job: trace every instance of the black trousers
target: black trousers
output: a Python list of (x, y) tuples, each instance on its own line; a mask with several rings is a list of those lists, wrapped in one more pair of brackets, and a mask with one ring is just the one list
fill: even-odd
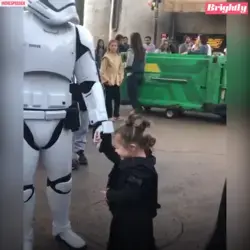
[(130, 102), (132, 106), (135, 110), (139, 108), (138, 97), (138, 93), (139, 85), (141, 84), (143, 76), (144, 75), (140, 74), (133, 73), (132, 75), (128, 76), (127, 81), (127, 92), (129, 99)]
[(137, 216), (126, 214), (122, 215), (114, 215), (111, 222), (109, 239), (107, 249), (105, 250), (156, 250), (154, 238), (153, 220), (152, 220), (151, 216), (146, 216), (142, 213)]
[[(116, 117), (117, 119), (120, 115), (120, 87), (116, 85), (112, 86), (105, 85), (106, 97), (106, 106), (108, 117), (109, 118)], [(113, 101), (114, 103), (114, 109), (113, 106)]]

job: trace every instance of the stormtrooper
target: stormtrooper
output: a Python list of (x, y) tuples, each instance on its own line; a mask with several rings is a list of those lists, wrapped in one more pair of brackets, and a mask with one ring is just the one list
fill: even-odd
[(24, 250), (31, 250), (33, 246), (33, 225), (35, 200), (34, 177), (39, 160), (47, 171), (47, 196), (53, 219), (52, 228), (52, 233), (55, 238), (62, 241), (72, 249), (86, 249), (86, 242), (72, 230), (69, 218), (69, 211), (71, 200), (72, 179), (71, 174), (72, 146), (72, 132), (79, 127), (77, 108), (72, 104), (71, 97), (72, 89), (77, 86), (71, 84), (72, 75), (76, 77), (78, 83), (77, 88), (83, 95), (89, 115), (90, 122), (99, 132), (108, 133), (113, 133), (113, 124), (107, 119), (103, 89), (99, 79), (95, 60), (94, 45), (92, 36), (88, 30), (78, 24), (78, 17), (74, 0), (29, 0), (27, 9), (24, 13), (24, 34), (25, 64), (23, 97), (24, 97), (24, 203)]

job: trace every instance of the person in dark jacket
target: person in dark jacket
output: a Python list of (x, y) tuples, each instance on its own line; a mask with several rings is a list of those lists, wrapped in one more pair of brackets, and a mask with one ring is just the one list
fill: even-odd
[(118, 45), (118, 52), (121, 53), (127, 52), (127, 49), (125, 45), (124, 47), (123, 41), (124, 37), (120, 34), (118, 34), (117, 36), (116, 34), (115, 40), (117, 41)]
[(104, 42), (102, 39), (100, 39), (97, 41), (97, 45), (95, 51), (96, 61), (98, 69), (100, 69), (101, 65), (101, 61), (103, 57), (106, 52), (106, 50)]
[(132, 109), (131, 113), (133, 113), (140, 112), (141, 108), (141, 107), (138, 102), (138, 97), (139, 85), (142, 83), (144, 74), (145, 60), (145, 56), (146, 52), (143, 46), (140, 34), (138, 33), (132, 33), (131, 38), (131, 48), (128, 50), (127, 55), (126, 67), (127, 75), (127, 90), (129, 99), (133, 109)]
[(208, 37), (204, 35), (201, 35), (199, 36), (200, 44), (196, 49), (188, 51), (187, 53), (190, 54), (207, 55), (208, 55), (209, 49), (209, 45), (207, 44), (208, 40)]
[(148, 121), (144, 120), (137, 115), (130, 115), (125, 124), (116, 130), (114, 138), (114, 147), (112, 146), (111, 135), (103, 135), (101, 141), (99, 150), (105, 154), (107, 158), (113, 162), (114, 166), (109, 175), (106, 194), (106, 200), (113, 217), (110, 226), (110, 232), (107, 250), (156, 250), (153, 229), (153, 218), (157, 216), (158, 200), (158, 176), (155, 167), (156, 160), (152, 153), (151, 149), (154, 145), (156, 141), (151, 135), (145, 135), (144, 131), (150, 125)]
[(226, 203), (227, 205), (226, 198), (226, 182), (225, 182), (221, 199), (218, 216), (215, 229), (213, 234), (205, 249), (206, 250), (225, 250), (227, 249), (226, 238), (226, 216), (227, 218), (226, 211)]
[(128, 37), (124, 36), (123, 39), (123, 46), (126, 53), (130, 47), (129, 43), (128, 42)]

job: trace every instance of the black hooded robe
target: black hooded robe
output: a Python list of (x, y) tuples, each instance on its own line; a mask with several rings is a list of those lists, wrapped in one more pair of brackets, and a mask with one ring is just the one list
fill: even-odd
[(157, 202), (158, 182), (158, 176), (154, 166), (155, 164), (155, 158), (151, 153), (145, 158), (132, 158), (121, 160), (112, 146), (110, 139), (103, 144), (100, 150), (102, 152), (114, 163), (114, 167), (110, 173), (107, 188), (107, 202), (110, 210), (113, 216), (110, 227), (110, 232), (107, 250), (156, 250), (153, 229), (153, 219), (157, 213), (156, 211), (159, 206)]

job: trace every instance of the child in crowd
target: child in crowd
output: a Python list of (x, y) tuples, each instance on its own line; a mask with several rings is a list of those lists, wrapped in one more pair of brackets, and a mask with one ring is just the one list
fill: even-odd
[[(100, 74), (103, 85), (104, 83), (106, 94), (106, 106), (108, 117), (113, 120), (120, 120), (120, 85), (122, 84), (124, 76), (124, 69), (121, 55), (118, 52), (118, 44), (116, 40), (111, 40), (108, 45), (108, 50), (104, 55), (101, 62)], [(113, 106), (113, 100), (114, 102), (114, 109)]]
[(149, 134), (144, 134), (145, 129), (149, 127), (150, 123), (138, 115), (132, 114), (128, 118), (124, 125), (117, 129), (114, 136), (114, 148), (112, 145), (112, 140), (111, 135), (101, 135), (96, 137), (95, 140), (100, 146), (99, 150), (106, 155), (106, 157), (114, 163), (114, 167), (110, 173), (106, 192), (105, 190), (106, 200), (113, 217), (111, 222), (109, 240), (107, 250), (156, 250), (153, 229), (153, 219), (157, 214), (157, 209), (161, 207), (158, 203), (158, 176), (155, 167), (156, 160), (152, 153), (151, 149), (155, 145), (156, 139)]

